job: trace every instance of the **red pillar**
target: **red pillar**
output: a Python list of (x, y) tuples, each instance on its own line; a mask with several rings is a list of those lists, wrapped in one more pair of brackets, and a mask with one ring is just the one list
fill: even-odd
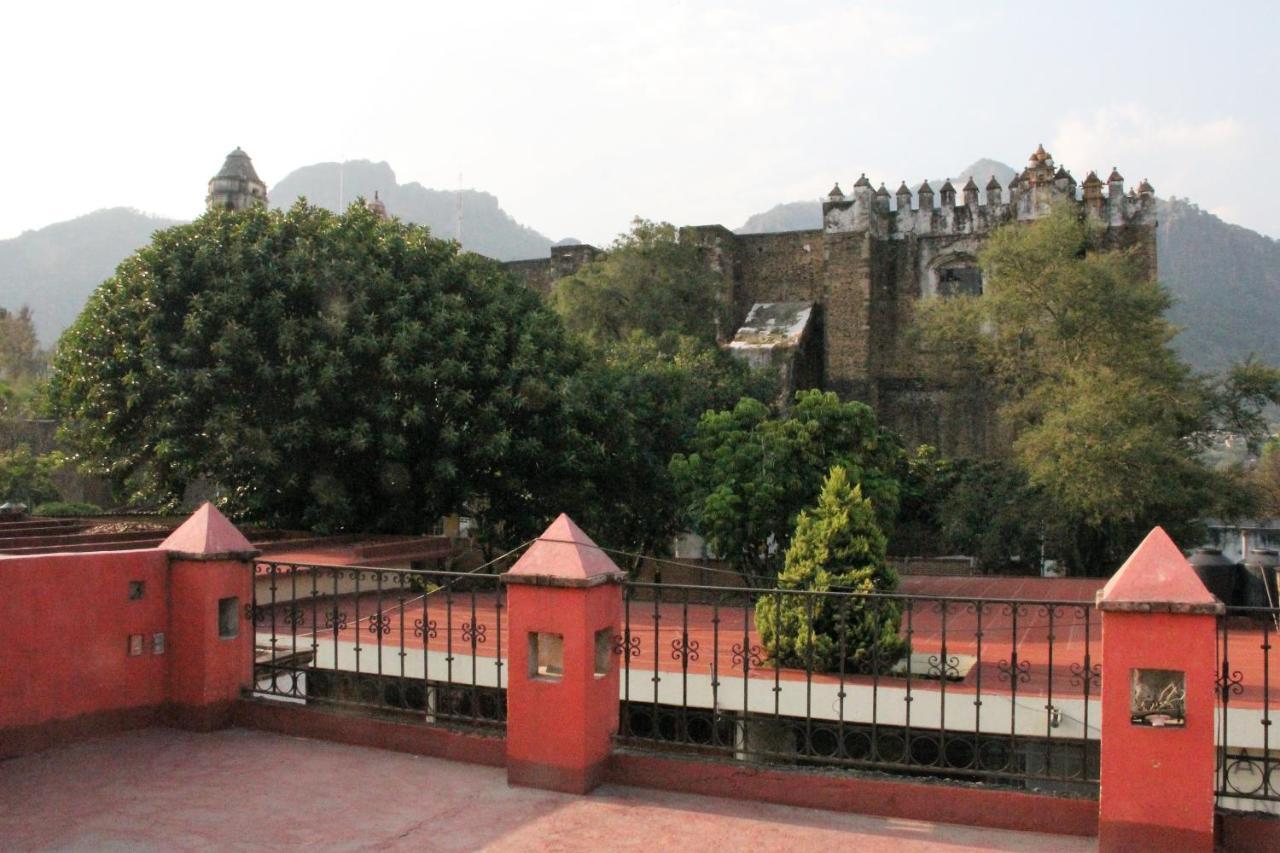
[[(1147, 850), (1213, 851), (1214, 845), (1216, 621), (1224, 606), (1206, 590), (1181, 552), (1162, 529), (1154, 529), (1097, 596), (1102, 615), (1102, 647), (1103, 665), (1099, 847), (1100, 851)], [(1163, 712), (1168, 704), (1154, 700), (1163, 684), (1172, 694), (1181, 682), (1185, 692), (1183, 720)]]
[(507, 692), (507, 759), (509, 783), (581, 794), (592, 790), (603, 778), (619, 716), (619, 677), (611, 640), (620, 633), (622, 573), (605, 553), (563, 513), (507, 572), (510, 646)]
[(253, 622), (246, 617), (246, 605), (252, 603), (253, 577), (252, 558), (258, 553), (239, 531), (210, 503), (205, 504), (159, 546), (170, 553), (170, 611), (168, 639), (167, 703), (171, 721), (178, 727), (206, 731), (227, 725), (233, 704), (253, 681)]

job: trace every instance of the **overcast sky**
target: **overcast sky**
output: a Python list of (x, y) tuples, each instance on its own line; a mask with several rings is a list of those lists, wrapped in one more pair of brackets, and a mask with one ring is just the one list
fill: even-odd
[(1269, 3), (1020, 3), (636, 2), (486, 4), (469, 0), (404, 3), (63, 3), (7, 2), (0, 14), (3, 117), (0, 152), (7, 166), (0, 212), (0, 239), (104, 207), (121, 205), (187, 219), (201, 211), (207, 182), (234, 146), (245, 147), (268, 186), (306, 163), (359, 158), (389, 161), (400, 180), (442, 189), (468, 186), (494, 193), (511, 216), (547, 235), (605, 244), (637, 214), (682, 224), (719, 222), (731, 227), (778, 202), (820, 196), (838, 179), (847, 187), (861, 171), (890, 185), (947, 176), (982, 156), (1020, 167), (1040, 141), (1077, 176), (1118, 166), (1131, 186), (1148, 177), (1160, 195), (1187, 197), (1231, 222), (1280, 237), (1280, 205), (1276, 198), (1280, 120), (1275, 107), (1280, 13)]

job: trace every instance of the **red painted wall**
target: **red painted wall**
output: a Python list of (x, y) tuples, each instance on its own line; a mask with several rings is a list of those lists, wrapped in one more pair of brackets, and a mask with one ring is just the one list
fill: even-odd
[[(171, 623), (172, 651), (169, 661), (168, 699), (177, 705), (192, 707), (231, 702), (239, 698), (241, 687), (252, 682), (253, 623), (244, 617), (244, 606), (252, 601), (253, 572), (239, 561), (198, 561), (174, 560), (171, 569)], [(239, 626), (237, 637), (225, 638), (219, 637), (218, 600), (236, 597)]]
[[(152, 634), (168, 631), (168, 554), (158, 550), (99, 553), (0, 558), (0, 698), (0, 729), (32, 726), (103, 712), (159, 706), (165, 701), (167, 656), (152, 654)], [(128, 635), (144, 634), (143, 655), (128, 656)], [(128, 600), (128, 583), (134, 579), (146, 583), (142, 600)]]
[[(508, 704), (507, 747), (509, 780), (517, 784), (581, 793), (591, 789), (602, 780), (618, 722), (619, 675), (616, 657), (611, 652), (607, 676), (597, 678), (594, 673), (594, 634), (599, 630), (609, 630), (610, 637), (619, 632), (621, 613), (621, 587), (615, 583), (591, 587), (555, 587), (512, 584), (508, 588), (510, 640), (507, 700)], [(563, 677), (558, 681), (529, 677), (528, 634), (534, 632), (561, 634), (564, 639)]]
[[(1099, 844), (1101, 850), (1154, 849), (1213, 850), (1214, 810), (1215, 617), (1210, 615), (1128, 612), (1103, 613), (1103, 677)], [(1182, 728), (1153, 728), (1130, 723), (1130, 672), (1132, 668), (1179, 669), (1186, 673), (1186, 726)]]

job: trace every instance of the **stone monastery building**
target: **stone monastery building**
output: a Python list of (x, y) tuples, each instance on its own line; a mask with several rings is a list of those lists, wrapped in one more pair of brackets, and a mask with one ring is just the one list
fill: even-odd
[[(779, 233), (737, 234), (720, 225), (682, 227), (679, 238), (701, 246), (708, 267), (721, 275), (732, 300), (736, 334), (728, 347), (753, 363), (771, 365), (780, 370), (786, 391), (815, 386), (870, 403), (883, 423), (900, 432), (909, 443), (928, 442), (949, 453), (981, 453), (1003, 444), (993, 416), (993, 402), (971, 388), (941, 386), (924, 379), (927, 354), (914, 352), (907, 335), (918, 300), (981, 293), (984, 282), (976, 258), (986, 239), (1001, 224), (1039, 219), (1056, 201), (1068, 200), (1101, 226), (1098, 249), (1133, 248), (1148, 276), (1156, 277), (1156, 202), (1153, 188), (1145, 180), (1126, 194), (1122, 176), (1114, 167), (1105, 183), (1092, 170), (1081, 184), (1040, 145), (1007, 188), (992, 177), (981, 189), (972, 177), (958, 191), (948, 179), (937, 192), (925, 181), (914, 193), (904, 182), (893, 194), (860, 176), (847, 196), (837, 184), (824, 199), (822, 229)], [(266, 203), (266, 190), (245, 153), (237, 148), (209, 184), (208, 205), (236, 209)], [(545, 294), (556, 279), (573, 273), (602, 253), (596, 247), (582, 244), (553, 247), (548, 258), (509, 262), (505, 268)], [(375, 198), (370, 207), (385, 216), (385, 206)]]
[[(981, 452), (1003, 443), (995, 428), (992, 402), (971, 391), (928, 384), (923, 378), (921, 355), (912, 351), (906, 336), (918, 300), (982, 291), (983, 282), (975, 257), (994, 228), (1011, 221), (1031, 221), (1046, 214), (1056, 200), (1070, 200), (1103, 226), (1099, 248), (1136, 247), (1147, 275), (1156, 276), (1156, 202), (1153, 188), (1145, 180), (1126, 194), (1122, 176), (1114, 168), (1105, 183), (1092, 171), (1081, 184), (1040, 145), (1030, 157), (1027, 166), (1006, 189), (993, 176), (982, 189), (971, 178), (959, 191), (947, 180), (936, 195), (927, 181), (914, 192), (904, 182), (893, 194), (860, 176), (847, 196), (837, 184), (823, 201), (823, 227), (819, 230), (739, 235), (720, 225), (681, 228), (680, 238), (702, 245), (708, 265), (725, 277), (739, 330), (730, 347), (753, 356), (752, 361), (777, 363), (790, 387), (819, 387), (870, 403), (882, 421), (902, 433), (908, 442), (929, 442), (948, 452)], [(552, 248), (550, 258), (507, 265), (540, 290), (592, 259), (599, 250), (581, 245)]]

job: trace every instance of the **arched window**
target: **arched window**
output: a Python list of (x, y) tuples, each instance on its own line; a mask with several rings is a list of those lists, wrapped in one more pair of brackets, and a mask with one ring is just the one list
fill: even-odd
[(982, 273), (975, 260), (966, 256), (954, 256), (935, 265), (931, 272), (932, 295), (948, 298), (958, 296), (980, 296), (983, 291)]

